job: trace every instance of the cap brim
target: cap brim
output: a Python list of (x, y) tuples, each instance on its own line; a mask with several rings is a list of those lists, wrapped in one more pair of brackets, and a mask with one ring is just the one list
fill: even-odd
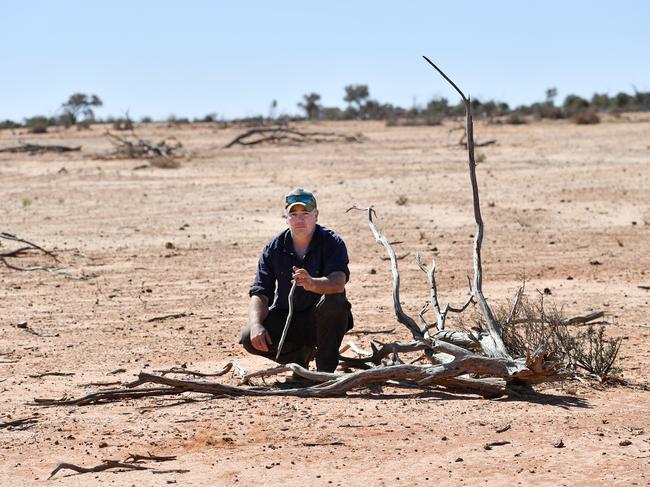
[(297, 206), (302, 206), (306, 211), (310, 212), (314, 210), (315, 208), (314, 206), (306, 204), (302, 202), (296, 202), (286, 207), (286, 211), (290, 213), (291, 209)]

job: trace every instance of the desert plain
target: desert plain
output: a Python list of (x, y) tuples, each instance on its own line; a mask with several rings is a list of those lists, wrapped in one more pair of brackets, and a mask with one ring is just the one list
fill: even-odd
[[(537, 121), (519, 126), (476, 121), (475, 140), (497, 142), (477, 149), (477, 172), (485, 230), (483, 245), (483, 290), (491, 304), (507, 304), (523, 281), (531, 300), (541, 295), (568, 316), (603, 310), (608, 336), (622, 337), (615, 382), (569, 380), (539, 387), (537, 397), (489, 399), (439, 388), (369, 387), (336, 398), (164, 396), (94, 405), (45, 407), (32, 404), (36, 398), (74, 397), (134, 379), (138, 372), (181, 367), (206, 372), (218, 370), (234, 358), (249, 372), (270, 367), (272, 362), (246, 354), (236, 341), (247, 318), (248, 293), (263, 244), (287, 225), (282, 217), (282, 196), (298, 185), (314, 190), (320, 207), (319, 223), (340, 233), (348, 247), (351, 275), (347, 288), (355, 319), (354, 333), (345, 338), (368, 350), (372, 341), (409, 340), (410, 333), (396, 322), (392, 308), (390, 266), (360, 212), (345, 212), (352, 205), (375, 207), (378, 227), (395, 245), (401, 273), (401, 298), (405, 311), (416, 317), (429, 294), (426, 278), (412, 260), (419, 251), (426, 262), (435, 256), (440, 301), (461, 304), (467, 295), (466, 274), (471, 271), (474, 222), (466, 150), (458, 144), (460, 120), (429, 127), (386, 127), (383, 122), (301, 123), (300, 129), (364, 135), (361, 143), (346, 142), (223, 148), (245, 128), (215, 124), (180, 125), (146, 124), (136, 127), (137, 136), (155, 142), (180, 140), (186, 152), (178, 168), (138, 167), (147, 161), (105, 158), (113, 148), (100, 124), (83, 131), (56, 129), (38, 136), (20, 129), (0, 131), (0, 149), (27, 143), (81, 146), (81, 151), (59, 154), (0, 153), (0, 229), (41, 245), (59, 256), (64, 273), (20, 272), (0, 264), (0, 424), (21, 418), (35, 418), (25, 426), (0, 428), (0, 485), (33, 485), (297, 485), (648, 485), (650, 481), (650, 242), (650, 115), (625, 114), (583, 127), (563, 121)], [(59, 462), (89, 467), (108, 459), (123, 460), (132, 454), (175, 456), (174, 461), (147, 465), (150, 470), (77, 474), (66, 469), (45, 481)], [(11, 263), (52, 263), (43, 256)], [(235, 374), (213, 379), (237, 385)], [(267, 386), (289, 379), (283, 376), (266, 379)], [(150, 321), (174, 313), (180, 317)], [(12, 244), (3, 240), (0, 253)]]

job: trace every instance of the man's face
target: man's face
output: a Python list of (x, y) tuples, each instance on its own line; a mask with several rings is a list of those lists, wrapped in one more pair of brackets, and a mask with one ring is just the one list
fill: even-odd
[(293, 236), (302, 237), (309, 236), (314, 232), (318, 215), (318, 210), (314, 210), (310, 212), (305, 211), (304, 207), (300, 205), (294, 205), (286, 215), (287, 222), (289, 226)]

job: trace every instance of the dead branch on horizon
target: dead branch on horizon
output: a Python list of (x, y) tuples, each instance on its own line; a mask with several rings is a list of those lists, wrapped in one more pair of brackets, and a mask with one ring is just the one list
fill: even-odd
[[(467, 132), (464, 126), (460, 125), (460, 126), (453, 127), (448, 130), (448, 135), (450, 135), (456, 131), (462, 131), (461, 136), (457, 144), (467, 150), (468, 149), (467, 138)], [(496, 139), (490, 139), (483, 142), (474, 142), (474, 147), (482, 147), (492, 145), (497, 143)]]
[(27, 143), (19, 146), (4, 148), (0, 149), (0, 153), (4, 152), (11, 153), (27, 153), (30, 155), (38, 154), (48, 152), (54, 152), (58, 153), (80, 151), (82, 146), (71, 147), (58, 145), (44, 145)]
[(310, 143), (345, 142), (352, 142), (361, 143), (365, 139), (361, 134), (351, 135), (347, 135), (330, 132), (306, 132), (285, 126), (277, 126), (275, 127), (258, 127), (250, 129), (234, 138), (234, 139), (224, 146), (224, 148), (230, 148), (235, 145), (250, 146), (267, 143), (276, 144), (285, 144), (296, 145)]
[(107, 154), (101, 155), (96, 155), (95, 158), (102, 159), (147, 159), (150, 165), (142, 167), (177, 168), (180, 166), (179, 158), (185, 156), (180, 152), (184, 149), (181, 142), (177, 141), (173, 144), (169, 144), (166, 140), (162, 140), (156, 144), (152, 143), (137, 136), (134, 130), (130, 136), (121, 136), (115, 135), (107, 131), (105, 135), (114, 147), (113, 151)]

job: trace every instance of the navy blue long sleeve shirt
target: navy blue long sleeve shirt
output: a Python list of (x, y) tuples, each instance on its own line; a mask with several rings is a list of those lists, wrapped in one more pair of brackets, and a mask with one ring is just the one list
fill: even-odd
[[(305, 268), (312, 277), (324, 277), (336, 271), (344, 272), (347, 283), (350, 275), (348, 267), (349, 259), (344, 241), (334, 232), (317, 224), (313, 237), (302, 262), (298, 257), (295, 251), (289, 228), (282, 232), (266, 244), (259, 258), (258, 267), (253, 284), (248, 292), (250, 296), (257, 294), (267, 296), (272, 308), (287, 309), (293, 271), (291, 267)], [(298, 285), (294, 295), (294, 311), (304, 311), (317, 303), (321, 295), (307, 291)]]

